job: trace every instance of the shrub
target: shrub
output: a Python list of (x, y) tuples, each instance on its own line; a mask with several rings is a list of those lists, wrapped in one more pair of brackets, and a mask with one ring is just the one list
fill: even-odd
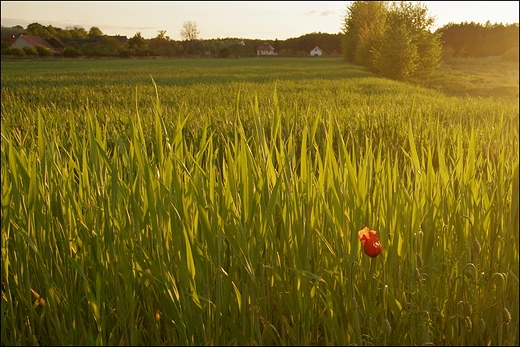
[(136, 53), (134, 49), (121, 49), (119, 52), (119, 56), (123, 58), (130, 58), (130, 57), (135, 55)]
[(24, 47), (23, 50), (24, 51), (26, 55), (31, 56), (37, 56), (38, 54), (36, 48), (32, 47)]
[(513, 47), (501, 55), (500, 59), (506, 61), (514, 61), (518, 62), (519, 60), (519, 47)]
[(40, 45), (36, 47), (37, 54), (42, 57), (45, 56), (49, 56), (51, 54), (49, 49), (46, 47)]
[(143, 57), (148, 56), (153, 54), (150, 54), (150, 50), (148, 49), (136, 49), (136, 55), (140, 57)]
[(11, 44), (11, 43), (5, 41), (1, 41), (1, 48), (2, 50), (10, 48)]
[(393, 27), (388, 31), (383, 44), (380, 49), (380, 53), (376, 55), (377, 66), (382, 76), (392, 79), (399, 80), (406, 80), (412, 75), (415, 70), (417, 63), (417, 47), (413, 44), (409, 34), (403, 26), (399, 26), (397, 27)]
[(231, 51), (229, 47), (223, 47), (219, 52), (219, 57), (221, 58), (225, 58), (229, 57), (229, 56), (231, 53)]
[(443, 47), (441, 53), (441, 59), (444, 61), (446, 61), (452, 58), (453, 58), (455, 50), (450, 46), (445, 46), (447, 47)]
[(15, 56), (22, 57), (26, 56), (26, 55), (25, 51), (21, 48), (20, 47), (10, 48), (10, 54)]
[(77, 57), (81, 55), (81, 53), (76, 47), (72, 46), (68, 46), (63, 52), (63, 55), (66, 57), (73, 58)]

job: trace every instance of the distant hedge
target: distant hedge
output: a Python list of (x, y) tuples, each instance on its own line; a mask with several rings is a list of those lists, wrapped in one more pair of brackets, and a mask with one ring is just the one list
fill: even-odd
[(513, 47), (501, 55), (501, 60), (510, 61), (514, 61), (518, 62), (519, 60), (519, 47)]

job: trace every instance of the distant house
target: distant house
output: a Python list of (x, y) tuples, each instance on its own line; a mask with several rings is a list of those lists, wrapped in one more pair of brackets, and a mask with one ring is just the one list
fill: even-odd
[(323, 51), (317, 46), (310, 51), (310, 56), (321, 56), (323, 55)]
[(265, 42), (264, 43), (257, 47), (256, 52), (257, 50), (257, 56), (272, 56), (277, 55), (273, 47)]
[(45, 40), (53, 47), (54, 51), (61, 53), (65, 50), (66, 46), (66, 45), (60, 38), (56, 37), (52, 37), (52, 38)]
[(22, 48), (33, 47), (35, 48), (39, 46), (42, 46), (54, 52), (56, 51), (53, 46), (52, 46), (46, 41), (42, 38), (38, 36), (30, 36), (20, 35), (13, 43), (10, 48), (14, 48), (18, 47)]

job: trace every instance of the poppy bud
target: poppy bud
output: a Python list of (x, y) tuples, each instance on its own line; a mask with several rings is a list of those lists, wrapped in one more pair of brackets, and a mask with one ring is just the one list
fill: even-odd
[(364, 247), (364, 252), (369, 256), (373, 258), (377, 257), (382, 251), (382, 247), (375, 230), (370, 230), (367, 226), (358, 232), (358, 236)]
[(390, 322), (389, 323), (388, 319), (385, 319), (383, 323), (383, 328), (386, 335), (390, 335), (392, 331), (392, 328)]

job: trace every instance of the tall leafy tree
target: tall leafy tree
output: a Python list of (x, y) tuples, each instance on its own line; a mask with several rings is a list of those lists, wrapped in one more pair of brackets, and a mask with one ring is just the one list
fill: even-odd
[(138, 50), (147, 49), (148, 45), (146, 41), (142, 35), (141, 36), (141, 32), (136, 32), (136, 34), (131, 38), (127, 41), (129, 48)]
[[(29, 35), (35, 36), (39, 36), (45, 38), (49, 38), (53, 36), (53, 34), (44, 26), (39, 23), (35, 22), (36, 23), (32, 23), (27, 26), (26, 30)], [(54, 32), (55, 34), (55, 29)]]
[(397, 80), (405, 80), (412, 76), (417, 67), (417, 60), (418, 56), (417, 47), (413, 42), (409, 31), (404, 24), (397, 24), (389, 27), (384, 36), (384, 40), (376, 55), (376, 63), (379, 73), (385, 77)]
[(386, 18), (388, 11), (388, 6), (386, 1), (354, 1), (347, 9), (343, 25), (343, 53), (344, 57), (347, 61), (369, 66), (373, 66), (373, 55), (376, 48), (381, 44), (381, 37), (385, 29)]
[(88, 37), (88, 33), (85, 29), (81, 27), (76, 25), (77, 26), (70, 27), (66, 27), (66, 31), (67, 29), (70, 33), (70, 37), (73, 39), (84, 39)]
[(440, 63), (441, 52), (440, 35), (430, 31), (434, 23), (434, 18), (429, 17), (427, 7), (419, 3), (402, 2), (394, 2), (389, 5), (385, 2), (377, 2), (357, 1), (348, 6), (344, 21), (343, 53), (346, 60), (367, 67), (373, 71), (390, 78), (402, 80), (427, 76), (433, 73)]
[(91, 27), (88, 33), (88, 38), (94, 38), (99, 36), (103, 36), (103, 32), (98, 27), (94, 26), (92, 27)]
[[(441, 48), (440, 35), (431, 31), (435, 22), (434, 18), (428, 15), (428, 10), (426, 6), (420, 3), (415, 3), (402, 1), (391, 4), (385, 33), (383, 37), (383, 42), (387, 42), (395, 40), (399, 35), (404, 36), (401, 42), (395, 42), (394, 48), (390, 48), (388, 43), (385, 45), (386, 49), (381, 51), (380, 61), (388, 60), (382, 64), (389, 68), (383, 69), (379, 66), (380, 73), (384, 75), (392, 75), (391, 71), (397, 67), (401, 66), (404, 72), (395, 79), (405, 80), (409, 78), (413, 78), (426, 77), (432, 74), (439, 65), (441, 57)], [(388, 55), (388, 49), (397, 50), (404, 49), (405, 53), (401, 54), (394, 52)], [(396, 37), (396, 27), (398, 34)]]

